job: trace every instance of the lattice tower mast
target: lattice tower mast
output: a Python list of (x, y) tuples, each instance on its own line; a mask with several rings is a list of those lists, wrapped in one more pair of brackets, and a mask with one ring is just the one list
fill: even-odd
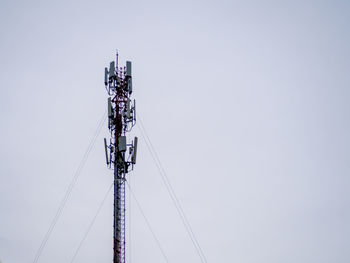
[(127, 143), (127, 133), (131, 131), (136, 122), (136, 107), (135, 100), (131, 102), (132, 87), (131, 62), (127, 61), (125, 67), (118, 67), (118, 53), (116, 53), (116, 61), (111, 62), (109, 68), (105, 68), (105, 77), (104, 81), (108, 96), (108, 126), (110, 133), (110, 139), (108, 143), (104, 138), (105, 147), (106, 161), (108, 168), (114, 170), (114, 218), (113, 249), (114, 253), (113, 260), (114, 263), (125, 263), (125, 248), (126, 244), (125, 237), (125, 190), (126, 174), (133, 169), (136, 162), (137, 140), (137, 136), (129, 143)]

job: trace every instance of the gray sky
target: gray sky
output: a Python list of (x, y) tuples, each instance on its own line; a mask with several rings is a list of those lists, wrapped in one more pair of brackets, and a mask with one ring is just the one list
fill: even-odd
[[(350, 156), (349, 19), (350, 5), (348, 1), (126, 1), (5, 1), (0, 3), (0, 81), (1, 85), (0, 108), (0, 177), (0, 260), (4, 263), (32, 262), (36, 252), (106, 107), (106, 94), (103, 83), (103, 70), (119, 49), (122, 63), (130, 59), (133, 63), (133, 82), (138, 111), (209, 262), (273, 263), (286, 262), (312, 263), (350, 262), (350, 176)], [(112, 180), (112, 172), (105, 168), (103, 137), (108, 134), (105, 126), (39, 261), (58, 263), (70, 261), (75, 251)], [(133, 188), (168, 257), (170, 262), (200, 262), (161, 180), (144, 142), (140, 137), (137, 168), (129, 177)], [(75, 262), (112, 262), (112, 195), (110, 195)], [(164, 261), (135, 203), (131, 202), (128, 239), (128, 255), (133, 263)], [(133, 133), (141, 137), (137, 126)]]

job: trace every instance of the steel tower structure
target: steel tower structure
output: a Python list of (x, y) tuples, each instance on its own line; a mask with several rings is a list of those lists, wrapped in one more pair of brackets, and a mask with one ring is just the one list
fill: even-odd
[(114, 220), (113, 249), (114, 253), (113, 258), (113, 263), (125, 263), (125, 248), (126, 244), (125, 237), (125, 192), (126, 174), (133, 169), (136, 162), (137, 141), (137, 137), (129, 143), (127, 143), (127, 133), (131, 131), (136, 122), (135, 100), (131, 102), (132, 87), (131, 62), (127, 61), (125, 67), (118, 67), (118, 53), (116, 53), (116, 61), (111, 62), (109, 68), (105, 68), (105, 76), (104, 81), (108, 96), (108, 126), (110, 133), (109, 143), (105, 138), (104, 141), (107, 167), (114, 170)]

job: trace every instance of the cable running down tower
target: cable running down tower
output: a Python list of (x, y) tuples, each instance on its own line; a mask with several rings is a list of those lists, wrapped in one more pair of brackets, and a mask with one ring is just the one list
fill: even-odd
[(114, 220), (113, 249), (114, 253), (113, 258), (113, 263), (125, 263), (125, 192), (126, 174), (133, 169), (136, 162), (137, 142), (137, 136), (128, 144), (126, 134), (131, 131), (136, 122), (136, 107), (135, 100), (132, 102), (130, 98), (132, 93), (131, 61), (127, 61), (125, 67), (118, 67), (118, 52), (115, 61), (110, 62), (109, 69), (105, 68), (104, 82), (108, 95), (108, 126), (110, 133), (110, 138), (108, 143), (106, 139), (104, 139), (107, 168), (114, 170)]

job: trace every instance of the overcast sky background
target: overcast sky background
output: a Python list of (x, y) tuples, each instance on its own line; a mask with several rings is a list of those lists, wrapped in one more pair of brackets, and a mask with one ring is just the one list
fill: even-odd
[[(1, 126), (0, 135), (0, 260), (4, 263), (32, 262), (36, 253), (105, 109), (107, 96), (103, 82), (103, 71), (119, 50), (121, 64), (128, 60), (133, 62), (133, 96), (137, 101), (137, 110), (154, 145), (204, 252), (209, 262), (272, 263), (288, 262), (311, 263), (350, 262), (350, 119), (349, 54), (350, 38), (350, 1), (60, 1), (4, 1), (0, 2), (0, 79), (1, 83), (0, 112)], [(108, 135), (105, 125), (65, 208), (38, 262), (69, 263), (112, 180), (112, 172), (105, 167), (103, 137)], [(129, 176), (131, 185), (166, 253), (170, 262), (200, 262), (169, 197), (137, 127), (133, 132), (140, 137), (137, 167)], [(112, 221), (113, 197), (111, 193), (75, 262), (112, 262)], [(165, 262), (133, 200), (128, 215), (128, 255), (133, 263)]]

